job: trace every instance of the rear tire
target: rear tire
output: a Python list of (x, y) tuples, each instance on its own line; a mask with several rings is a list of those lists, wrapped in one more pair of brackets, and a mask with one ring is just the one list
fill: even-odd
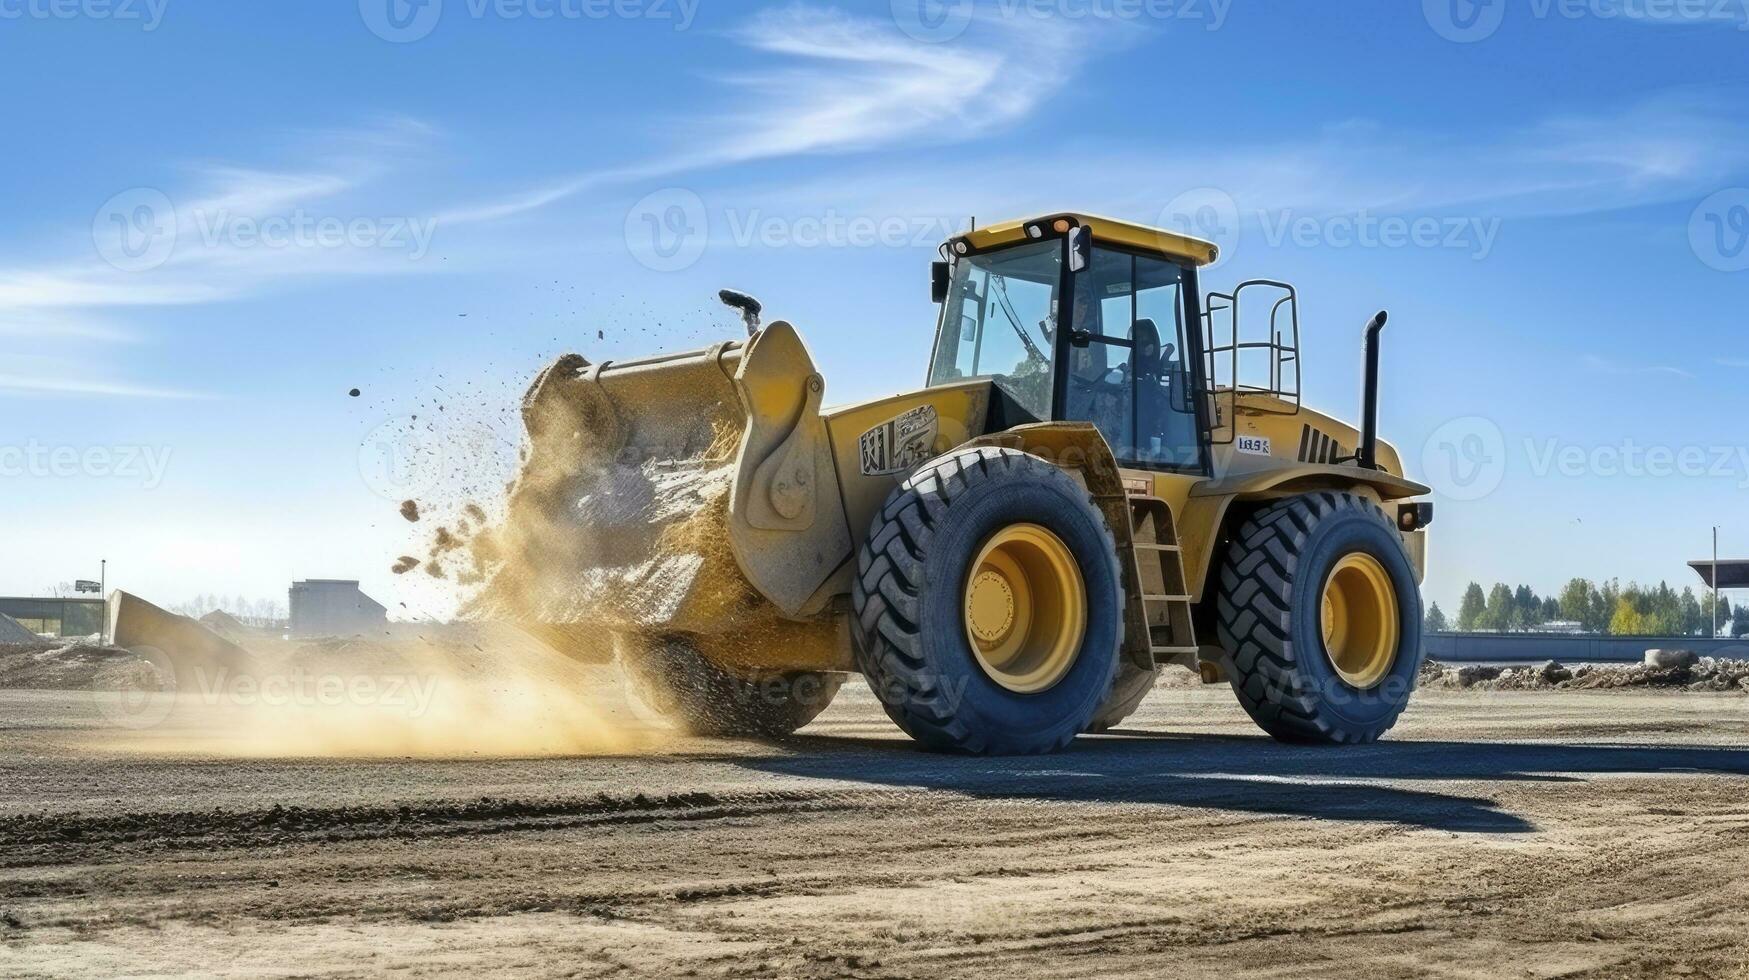
[[(955, 452), (925, 464), (891, 492), (860, 551), (853, 591), (858, 664), (892, 720), (927, 749), (980, 754), (1030, 754), (1060, 750), (1086, 729), (1112, 690), (1121, 635), (1121, 588), (1114, 539), (1085, 490), (1063, 470), (1038, 457), (1011, 449), (983, 448)], [(1057, 551), (1060, 562), (1022, 570), (1010, 595), (1012, 616), (998, 627), (1020, 633), (1029, 651), (1034, 634), (1068, 640), (1045, 644), (1044, 678), (996, 663), (989, 643), (1009, 643), (1009, 633), (990, 632), (974, 650), (973, 631), (988, 628), (983, 601), (990, 549), (1020, 530)], [(1058, 594), (1050, 588), (1068, 579), (1078, 585)], [(1053, 595), (1076, 596), (1053, 606)], [(1055, 631), (1064, 622), (1074, 627), (1070, 634)]]
[(685, 637), (619, 637), (617, 657), (629, 694), (647, 709), (688, 734), (721, 737), (785, 737), (807, 724), (829, 705), (841, 683), (842, 675), (808, 671), (747, 676), (732, 673), (706, 659)]
[[(1283, 741), (1334, 744), (1366, 743), (1376, 740), (1395, 724), (1414, 690), (1423, 657), (1421, 599), (1411, 563), (1394, 525), (1372, 500), (1349, 493), (1319, 492), (1284, 499), (1255, 512), (1243, 523), (1228, 549), (1215, 605), (1220, 645), (1232, 654), (1232, 686), (1249, 715), (1265, 732)], [(1324, 621), (1326, 591), (1339, 569), (1359, 563), (1377, 570), (1381, 596), (1388, 590), (1396, 611), (1395, 622), (1381, 621), (1372, 631), (1390, 658), (1357, 665), (1343, 654), (1330, 652)]]

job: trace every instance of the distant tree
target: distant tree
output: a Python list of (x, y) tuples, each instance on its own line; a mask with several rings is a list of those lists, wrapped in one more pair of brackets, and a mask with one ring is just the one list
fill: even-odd
[(1720, 594), (1718, 598), (1718, 607), (1715, 615), (1713, 604), (1713, 595), (1710, 591), (1701, 596), (1698, 601), (1701, 607), (1703, 624), (1702, 633), (1707, 636), (1713, 636), (1715, 628), (1725, 630), (1726, 624), (1735, 624), (1735, 618), (1729, 598)]
[(1437, 602), (1433, 602), (1427, 612), (1425, 620), (1425, 632), (1446, 632), (1449, 627), (1445, 615), (1440, 608)]
[(1482, 620), (1485, 613), (1486, 599), (1479, 583), (1471, 582), (1467, 587), (1461, 600), (1456, 627), (1461, 631), (1472, 631), (1482, 628)]
[(1557, 621), (1563, 619), (1562, 609), (1560, 601), (1553, 596), (1544, 598), (1541, 616), (1541, 621), (1545, 623)]
[(1572, 578), (1562, 590), (1558, 602), (1562, 618), (1575, 622), (1584, 623), (1591, 619), (1590, 597), (1594, 587), (1588, 580), (1581, 578)]
[(1617, 580), (1608, 580), (1595, 590), (1592, 597), (1592, 611), (1588, 626), (1591, 631), (1600, 633), (1607, 632), (1615, 614), (1620, 596), (1620, 588)]
[(1616, 635), (1639, 635), (1644, 633), (1641, 616), (1635, 608), (1633, 600), (1626, 594), (1617, 598), (1616, 610), (1609, 623), (1609, 633)]
[(1729, 634), (1734, 638), (1749, 636), (1749, 606), (1739, 606), (1734, 611), (1730, 621)]
[(1496, 583), (1489, 592), (1482, 620), (1482, 629), (1505, 632), (1512, 629), (1515, 616), (1515, 602), (1512, 590), (1503, 583)]
[(1514, 590), (1511, 617), (1509, 628), (1519, 631), (1526, 630), (1540, 622), (1541, 601), (1529, 586), (1521, 584)]
[(1680, 630), (1683, 635), (1704, 635), (1710, 632), (1705, 618), (1705, 614), (1692, 588), (1684, 588), (1680, 600)]

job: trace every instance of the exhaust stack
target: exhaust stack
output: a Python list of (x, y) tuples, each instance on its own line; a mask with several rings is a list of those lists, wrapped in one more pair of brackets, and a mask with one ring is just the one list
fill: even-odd
[(1387, 322), (1388, 312), (1381, 310), (1366, 325), (1364, 337), (1364, 354), (1365, 364), (1360, 446), (1358, 450), (1358, 462), (1361, 467), (1376, 470), (1377, 424), (1379, 380), (1379, 357), (1380, 335)]

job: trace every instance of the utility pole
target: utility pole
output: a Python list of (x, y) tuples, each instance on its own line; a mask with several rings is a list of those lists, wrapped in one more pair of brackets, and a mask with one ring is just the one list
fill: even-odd
[(104, 602), (104, 606), (100, 628), (100, 644), (107, 647), (109, 641), (108, 624), (108, 597), (106, 583), (107, 559), (100, 559), (100, 596)]
[(1718, 549), (1718, 526), (1713, 526), (1713, 555), (1711, 573), (1712, 597), (1712, 638), (1717, 639), (1719, 635), (1718, 621), (1719, 617)]

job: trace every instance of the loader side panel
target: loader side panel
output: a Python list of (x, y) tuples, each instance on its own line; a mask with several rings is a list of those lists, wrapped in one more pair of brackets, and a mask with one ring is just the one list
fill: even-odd
[(832, 410), (825, 417), (841, 497), (854, 541), (859, 546), (881, 505), (894, 486), (919, 465), (984, 433), (990, 408), (991, 384), (987, 379), (919, 391)]

